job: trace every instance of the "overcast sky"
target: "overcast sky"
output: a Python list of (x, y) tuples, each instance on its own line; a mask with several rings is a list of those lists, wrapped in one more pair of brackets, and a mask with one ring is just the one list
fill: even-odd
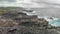
[(38, 8), (51, 7), (56, 8), (60, 8), (60, 0), (0, 0), (0, 6), (19, 6), (32, 8)]
[(15, 0), (0, 0), (2, 2), (4, 1), (7, 2), (5, 1), (10, 2), (15, 2)]

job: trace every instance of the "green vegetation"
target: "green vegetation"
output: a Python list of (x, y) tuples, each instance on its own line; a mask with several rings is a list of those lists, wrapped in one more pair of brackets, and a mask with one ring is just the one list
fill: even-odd
[(21, 11), (25, 8), (19, 7), (0, 7), (0, 15), (4, 14), (2, 13), (7, 13), (8, 11), (8, 13), (12, 12), (16, 12)]
[(5, 14), (5, 10), (0, 10), (0, 14), (1, 16), (4, 12)]

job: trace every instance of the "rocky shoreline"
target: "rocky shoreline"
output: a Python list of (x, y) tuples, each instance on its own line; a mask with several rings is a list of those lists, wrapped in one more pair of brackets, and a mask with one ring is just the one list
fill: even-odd
[[(46, 19), (42, 18), (40, 18), (36, 15), (29, 15), (24, 12), (25, 11), (29, 12), (27, 11), (32, 12), (28, 10), (28, 11), (20, 7), (21, 8), (16, 7), (18, 8), (14, 7), (10, 8), (12, 7), (6, 7), (8, 8), (0, 8), (0, 34), (58, 34), (58, 32), (53, 29), (57, 29), (56, 28), (51, 26), (52, 25), (47, 24), (49, 23)], [(58, 30), (59, 30), (59, 29), (58, 28)]]
[[(21, 12), (17, 12), (19, 13), (6, 13), (2, 14), (2, 16), (0, 18), (0, 30), (1, 34), (41, 34), (39, 33), (44, 34), (47, 33), (45, 31), (47, 30), (48, 22), (43, 18), (38, 18), (37, 15), (31, 15), (33, 16), (27, 15), (28, 14)], [(43, 33), (43, 32), (44, 32), (45, 33)]]

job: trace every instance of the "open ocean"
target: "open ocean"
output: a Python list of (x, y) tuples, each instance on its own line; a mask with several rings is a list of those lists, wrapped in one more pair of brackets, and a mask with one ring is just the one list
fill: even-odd
[(39, 16), (48, 16), (53, 17), (60, 18), (60, 8), (36, 8), (32, 10), (36, 11), (33, 13), (29, 13), (31, 14), (35, 14)]
[[(27, 12), (28, 15), (39, 15), (37, 16), (42, 17), (46, 19), (49, 23), (50, 24), (54, 26), (59, 26), (60, 28), (60, 23), (59, 25), (60, 21), (60, 8), (37, 8), (33, 9), (35, 11), (31, 12)], [(48, 18), (46, 17), (53, 17), (53, 20)]]

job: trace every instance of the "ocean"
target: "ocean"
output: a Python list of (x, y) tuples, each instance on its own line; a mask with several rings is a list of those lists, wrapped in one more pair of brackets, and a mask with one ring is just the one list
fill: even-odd
[(48, 16), (53, 17), (60, 18), (60, 8), (34, 8), (33, 11), (34, 9), (35, 13), (30, 13), (33, 14), (40, 16)]
[[(51, 23), (52, 26), (56, 26), (56, 27), (60, 26), (60, 8), (35, 8), (31, 10), (34, 10), (34, 12), (27, 12), (28, 15), (39, 15), (37, 16), (42, 17), (46, 18), (47, 22), (48, 20), (50, 25)], [(53, 20), (46, 17), (54, 17)]]

